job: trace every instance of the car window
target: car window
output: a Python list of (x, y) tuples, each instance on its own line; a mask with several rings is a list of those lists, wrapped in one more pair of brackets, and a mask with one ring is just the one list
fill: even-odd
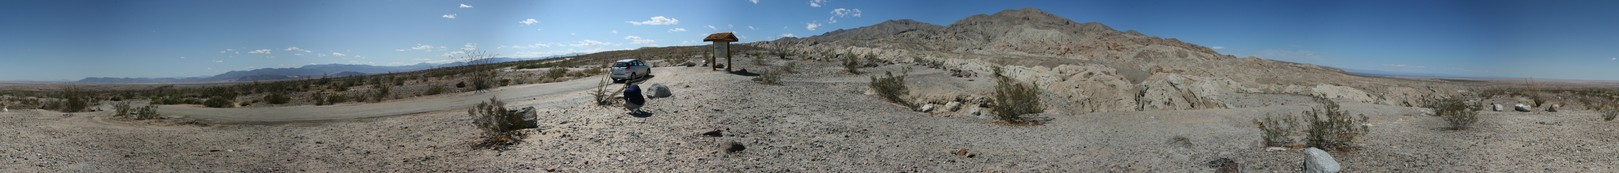
[(626, 67), (630, 66), (630, 63), (624, 62), (615, 62), (613, 65), (613, 67)]

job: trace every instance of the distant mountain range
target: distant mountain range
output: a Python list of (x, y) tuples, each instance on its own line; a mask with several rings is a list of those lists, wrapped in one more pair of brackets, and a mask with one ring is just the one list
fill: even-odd
[[(400, 66), (385, 66), (342, 64), (330, 64), (310, 65), (294, 68), (265, 68), (237, 71), (232, 71), (221, 74), (205, 77), (177, 77), (155, 78), (130, 78), (108, 77), (89, 77), (76, 81), (80, 83), (116, 83), (120, 84), (137, 83), (193, 83), (267, 81), (306, 78), (318, 78), (324, 76), (334, 77), (351, 76), (356, 76), (397, 72), (405, 72), (428, 69), (436, 67), (445, 67), (465, 65), (469, 62), (455, 62), (436, 64), (428, 63)], [(472, 63), (497, 63), (527, 60), (539, 58), (492, 58)]]

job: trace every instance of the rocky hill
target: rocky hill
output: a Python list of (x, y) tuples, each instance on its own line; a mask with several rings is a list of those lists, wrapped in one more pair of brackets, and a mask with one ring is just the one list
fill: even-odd
[(974, 15), (944, 26), (909, 20), (893, 20), (870, 26), (830, 32), (812, 37), (771, 41), (760, 46), (775, 46), (807, 54), (836, 54), (871, 55), (877, 58), (901, 63), (939, 62), (943, 69), (986, 75), (996, 66), (1004, 67), (1007, 76), (1042, 86), (1058, 98), (1062, 98), (1088, 112), (1198, 109), (1244, 107), (1242, 98), (1256, 94), (1294, 94), (1323, 96), (1369, 103), (1410, 106), (1434, 95), (1455, 94), (1442, 88), (1453, 87), (1443, 82), (1350, 75), (1337, 68), (1220, 54), (1212, 49), (1171, 38), (1161, 38), (1134, 31), (1121, 31), (1097, 22), (1077, 22), (1033, 8), (1008, 10), (986, 15)]

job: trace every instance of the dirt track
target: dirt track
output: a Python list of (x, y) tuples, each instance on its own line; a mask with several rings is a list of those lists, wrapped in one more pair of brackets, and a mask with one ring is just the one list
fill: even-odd
[[(160, 106), (159, 113), (168, 116), (176, 116), (223, 123), (252, 123), (331, 120), (351, 119), (413, 114), (446, 110), (457, 110), (475, 105), (494, 97), (509, 103), (517, 101), (536, 100), (552, 100), (561, 97), (575, 97), (568, 95), (595, 88), (600, 81), (598, 76), (590, 78), (552, 83), (548, 83), (512, 86), (493, 89), (487, 92), (478, 93), (468, 92), (419, 97), (375, 103), (346, 103), (334, 105), (318, 106), (308, 105), (269, 107), (211, 108), (194, 105), (176, 106)], [(667, 68), (653, 69), (654, 76), (669, 73)], [(612, 89), (617, 89), (623, 85), (616, 84), (608, 86)]]

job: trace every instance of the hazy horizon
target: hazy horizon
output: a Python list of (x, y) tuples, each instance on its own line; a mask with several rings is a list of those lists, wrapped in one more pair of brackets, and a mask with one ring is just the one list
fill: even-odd
[(1079, 22), (1099, 22), (1120, 31), (1133, 30), (1149, 35), (1176, 39), (1216, 49), (1220, 53), (1362, 70), (1410, 73), (1500, 77), (1593, 80), (1619, 80), (1619, 41), (1619, 21), (1608, 20), (1619, 16), (1611, 7), (1619, 7), (1619, 1), (1564, 1), (1552, 3), (1537, 1), (1229, 1), (1221, 2), (1199, 1), (865, 1), (809, 0), (798, 1), (736, 0), (689, 2), (647, 1), (133, 1), (25, 1), (4, 7), (1, 48), (8, 62), (0, 64), (0, 81), (67, 81), (90, 77), (173, 77), (206, 76), (236, 70), (296, 67), (312, 64), (402, 65), (450, 62), (462, 51), (487, 51), (506, 57), (530, 57), (666, 46), (700, 45), (702, 35), (717, 32), (736, 32), (744, 42), (765, 41), (787, 36), (807, 37), (835, 30), (872, 25), (886, 20), (909, 19), (944, 26), (968, 16), (1010, 9), (1036, 8)]

